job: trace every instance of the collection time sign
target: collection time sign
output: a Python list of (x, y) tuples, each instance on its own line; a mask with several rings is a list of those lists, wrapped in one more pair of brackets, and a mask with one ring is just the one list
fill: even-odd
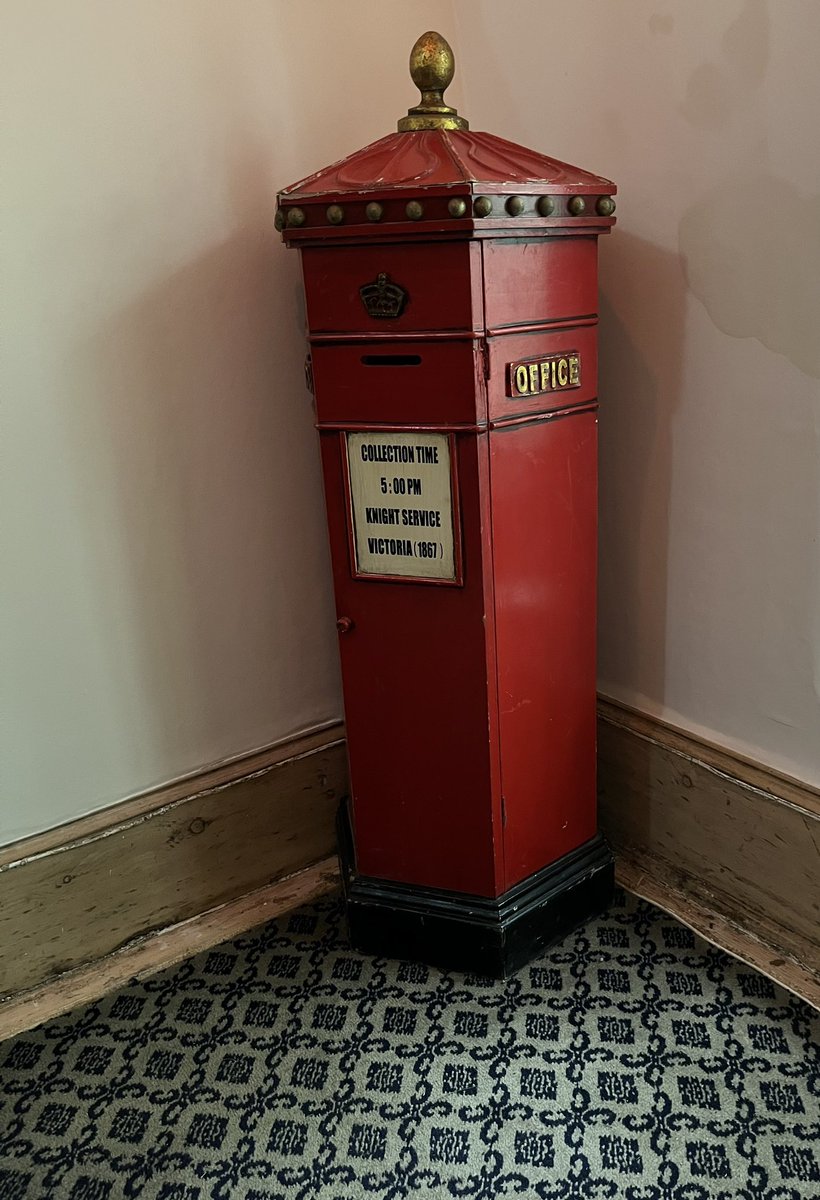
[(405, 432), (349, 432), (345, 434), (352, 554), (356, 576), (458, 583), (458, 550), (454, 512), (454, 469), (451, 438), (447, 433)]

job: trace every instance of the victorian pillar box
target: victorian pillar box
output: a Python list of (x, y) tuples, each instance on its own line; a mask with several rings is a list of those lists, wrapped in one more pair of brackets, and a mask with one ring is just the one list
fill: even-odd
[(596, 698), (595, 657), (597, 454), (597, 240), (615, 221), (612, 182), (486, 133), (473, 132), (442, 95), (453, 74), (452, 53), (442, 37), (426, 33), (411, 52), (411, 75), (423, 94), (393, 134), (281, 192), (275, 221), (287, 244), (300, 250), (335, 590), (350, 771), (350, 796), (340, 815), (340, 844), (351, 940), (360, 949), (499, 976), (509, 972), (609, 902), (613, 860), (596, 827), (595, 764)]

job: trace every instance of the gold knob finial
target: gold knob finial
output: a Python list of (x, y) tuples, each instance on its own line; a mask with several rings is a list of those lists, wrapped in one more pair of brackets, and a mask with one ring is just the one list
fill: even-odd
[(435, 129), (465, 130), (469, 128), (467, 120), (458, 116), (457, 110), (445, 104), (443, 94), (453, 79), (455, 68), (454, 54), (447, 41), (438, 33), (430, 31), (423, 34), (416, 42), (410, 54), (410, 75), (421, 93), (421, 101), (417, 106), (408, 110), (408, 116), (398, 121), (398, 131), (402, 132)]

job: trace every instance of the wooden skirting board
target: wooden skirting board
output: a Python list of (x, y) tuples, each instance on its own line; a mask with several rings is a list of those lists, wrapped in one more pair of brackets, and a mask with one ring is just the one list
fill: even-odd
[[(316, 897), (336, 885), (334, 816), (338, 799), (348, 787), (343, 726), (335, 725), (99, 812), (0, 850), (0, 997), (0, 1039), (12, 1035), (122, 986), (130, 977), (149, 975)], [(601, 827), (617, 854), (617, 877), (624, 887), (660, 906), (722, 948), (748, 962), (814, 1004), (820, 1004), (820, 870), (820, 795), (811, 789), (602, 697), (599, 702), (599, 794)]]
[[(0, 997), (0, 1035), (10, 1033), (3, 1015), (15, 1009), (14, 1027), (19, 1028), (26, 994), (40, 996), (29, 1024), (43, 1020), (43, 988), (63, 992), (73, 973), (99, 966), (99, 993), (117, 985), (108, 974), (107, 957), (119, 952), (121, 964), (132, 951), (140, 962), (145, 935), (182, 926), (183, 932), (171, 941), (174, 956), (163, 960), (159, 944), (153, 945), (155, 970), (177, 960), (185, 923), (216, 910), (227, 920), (223, 929), (213, 917), (214, 943), (240, 932), (227, 905), (245, 900), (245, 929), (268, 917), (250, 898), (272, 884), (332, 855), (335, 849), (335, 811), (348, 782), (342, 725), (336, 725), (126, 802), (0, 850)], [(191, 925), (191, 953), (203, 947)]]
[(614, 702), (599, 697), (599, 816), (601, 828), (616, 853), (616, 875), (622, 885), (675, 915), (707, 939), (744, 960), (815, 1005), (820, 1005), (820, 793), (809, 787)]
[(0, 1005), (0, 1040), (10, 1037), (80, 1006), (91, 1003), (124, 986), (132, 979), (143, 979), (221, 943), (336, 889), (339, 883), (338, 860), (334, 856), (216, 908), (167, 928), (133, 939), (120, 949), (88, 963), (74, 968), (39, 986), (5, 999)]

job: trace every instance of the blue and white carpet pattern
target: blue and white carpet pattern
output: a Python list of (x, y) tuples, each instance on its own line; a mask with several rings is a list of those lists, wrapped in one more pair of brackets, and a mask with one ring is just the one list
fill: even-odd
[(612, 909), (505, 983), (360, 955), (347, 947), (340, 901), (328, 899), (0, 1046), (0, 1200), (126, 1200), (333, 1200), (521, 1196), (538, 1200), (804, 1200), (820, 1196), (820, 1069), (818, 1013), (650, 906), (620, 892)]

